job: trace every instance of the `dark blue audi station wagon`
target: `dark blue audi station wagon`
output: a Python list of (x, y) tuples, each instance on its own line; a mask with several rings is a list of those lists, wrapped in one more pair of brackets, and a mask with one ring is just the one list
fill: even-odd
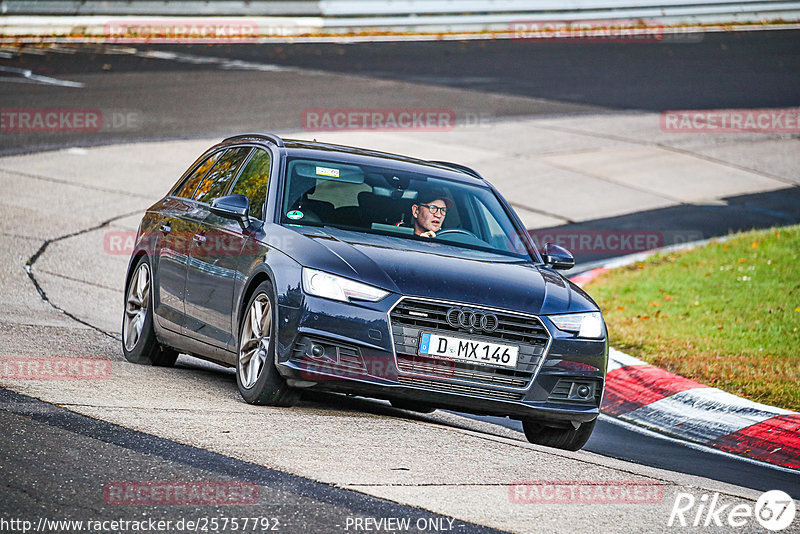
[(422, 160), (370, 150), (307, 141), (285, 140), (270, 134), (243, 134), (223, 140), (197, 159), (166, 196), (147, 209), (139, 228), (126, 279), (122, 345), (124, 356), (133, 363), (172, 366), (180, 352), (236, 368), (237, 385), (244, 399), (251, 404), (289, 406), (308, 388), (389, 400), (397, 408), (425, 412), (441, 409), (519, 419), (530, 442), (574, 451), (587, 442), (596, 421), (604, 387), (608, 352), (607, 331), (599, 308), (585, 292), (557, 272), (575, 265), (570, 252), (550, 243), (540, 252), (507, 201), (475, 171), (459, 164)]

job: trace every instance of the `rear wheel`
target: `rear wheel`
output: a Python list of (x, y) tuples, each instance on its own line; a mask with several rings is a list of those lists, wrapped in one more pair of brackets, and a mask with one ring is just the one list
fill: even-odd
[(142, 256), (135, 266), (127, 288), (122, 333), (122, 345), (124, 357), (131, 362), (141, 364), (159, 366), (173, 366), (178, 356), (178, 351), (159, 345), (153, 326), (152, 283), (151, 271), (146, 257)]
[(242, 396), (249, 404), (280, 406), (290, 406), (298, 399), (299, 392), (289, 387), (285, 380), (280, 375), (275, 365), (275, 348), (277, 328), (272, 285), (266, 280), (257, 287), (249, 301), (240, 325), (237, 364), (237, 385)]
[(437, 409), (415, 401), (403, 400), (391, 400), (390, 403), (394, 408), (422, 413), (432, 413)]
[(596, 423), (596, 419), (590, 422), (581, 423), (577, 429), (572, 426), (565, 428), (547, 427), (538, 422), (522, 420), (524, 432), (528, 441), (532, 443), (565, 450), (576, 451), (582, 448), (586, 443), (591, 435)]

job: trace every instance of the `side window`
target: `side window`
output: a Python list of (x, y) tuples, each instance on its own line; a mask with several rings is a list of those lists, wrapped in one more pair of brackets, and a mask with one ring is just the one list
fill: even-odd
[(218, 151), (209, 157), (198, 166), (175, 190), (173, 194), (180, 197), (187, 198), (191, 198), (198, 185), (208, 171), (216, 162), (223, 153), (225, 151)]
[(200, 184), (194, 194), (193, 199), (202, 202), (209, 203), (215, 198), (225, 194), (243, 161), (251, 151), (251, 147), (241, 147), (227, 150), (224, 154), (213, 167)]
[(240, 175), (231, 193), (232, 194), (243, 194), (248, 198), (250, 206), (249, 216), (260, 219), (262, 215), (263, 208), (266, 198), (269, 180), (271, 164), (270, 152), (262, 149), (257, 149)]

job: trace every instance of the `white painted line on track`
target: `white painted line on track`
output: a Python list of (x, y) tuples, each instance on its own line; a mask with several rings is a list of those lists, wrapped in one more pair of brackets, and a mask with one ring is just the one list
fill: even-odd
[(38, 83), (42, 84), (76, 88), (81, 88), (86, 87), (84, 83), (65, 80), (61, 80), (51, 77), (34, 74), (31, 70), (12, 67), (0, 66), (0, 72), (6, 72), (22, 77), (20, 78), (14, 78), (0, 77), (0, 82), (8, 82)]
[(285, 72), (299, 70), (292, 67), (286, 67), (273, 64), (261, 63), (230, 59), (221, 57), (205, 56), (172, 52), (153, 50), (137, 51), (133, 53), (138, 57), (153, 59), (169, 60), (191, 64), (202, 64), (217, 65), (224, 69), (254, 70), (258, 71), (275, 72)]
[(761, 461), (751, 458), (734, 454), (718, 449), (710, 447), (697, 443), (688, 441), (651, 430), (636, 424), (632, 423), (601, 413), (599, 417), (602, 421), (619, 426), (627, 430), (641, 434), (652, 438), (664, 440), (681, 446), (702, 452), (723, 456), (729, 459), (741, 461), (759, 466), (797, 475), (800, 481), (800, 471)]

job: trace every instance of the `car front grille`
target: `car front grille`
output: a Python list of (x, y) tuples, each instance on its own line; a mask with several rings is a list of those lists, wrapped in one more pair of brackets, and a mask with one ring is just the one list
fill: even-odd
[[(446, 317), (448, 310), (454, 306), (464, 308), (469, 307), (480, 311), (480, 306), (473, 306), (427, 301), (419, 299), (403, 299), (393, 308), (391, 316), (392, 322), (405, 326), (415, 327), (428, 331), (437, 331), (444, 334), (449, 333), (469, 333), (468, 330), (453, 327), (448, 322)], [(499, 319), (499, 324), (496, 330), (490, 334), (492, 341), (545, 347), (550, 339), (549, 334), (539, 319), (533, 316), (524, 316), (508, 313), (492, 311)]]
[(397, 354), (397, 362), (399, 370), (407, 373), (420, 374), (445, 378), (453, 378), (495, 385), (519, 388), (526, 388), (530, 379), (529, 373), (522, 373), (511, 370), (499, 369), (493, 369), (489, 372), (475, 368), (467, 368), (467, 366), (456, 367), (454, 363), (449, 361), (403, 354)]
[[(489, 311), (477, 306), (431, 301), (415, 298), (403, 298), (392, 310), (390, 316), (399, 378), (401, 382), (442, 390), (475, 394), (495, 398), (519, 400), (524, 396), (524, 389), (528, 388), (540, 365), (550, 340), (548, 332), (538, 317), (490, 310), (498, 319), (496, 329), (491, 332), (477, 331), (464, 328), (453, 327), (447, 320), (447, 311), (454, 307), (467, 308), (478, 311)], [(519, 349), (517, 369), (479, 365), (470, 362), (417, 355), (420, 332), (448, 335), (496, 343), (517, 345)], [(494, 389), (499, 388), (515, 388), (517, 391)]]
[(505, 400), (518, 401), (524, 399), (524, 392), (495, 390), (463, 384), (408, 377), (401, 375), (397, 377), (400, 383), (412, 386), (432, 389), (442, 391), (467, 394)]

